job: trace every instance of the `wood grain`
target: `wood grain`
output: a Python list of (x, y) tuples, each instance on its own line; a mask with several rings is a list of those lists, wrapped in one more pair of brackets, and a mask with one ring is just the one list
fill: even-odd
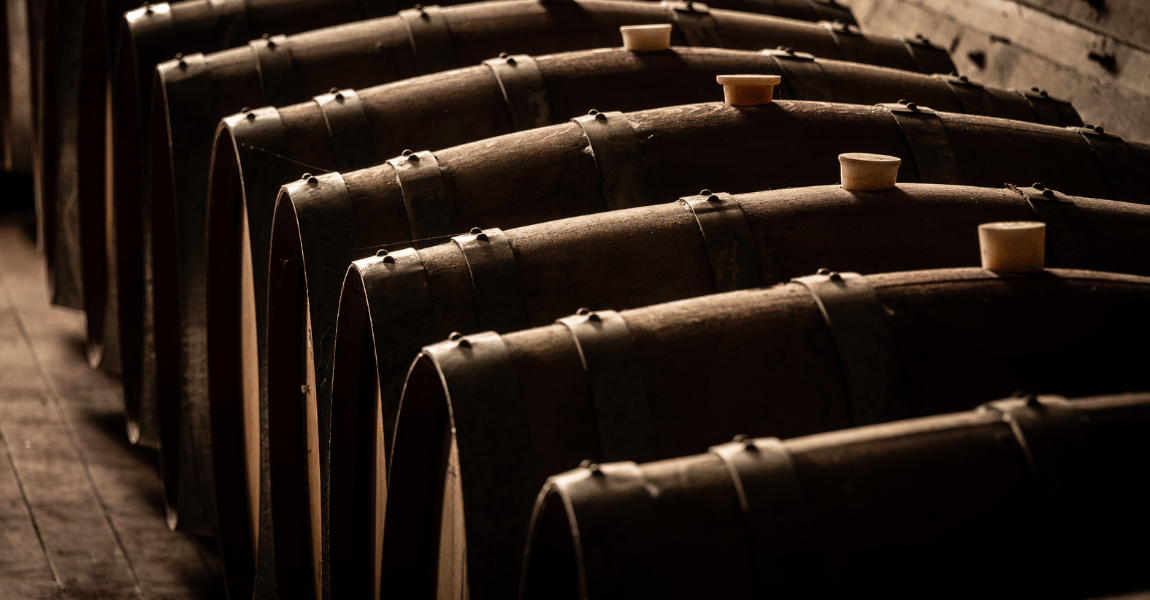
[(214, 552), (194, 538), (167, 530), (153, 452), (130, 447), (125, 439), (117, 381), (88, 368), (83, 343), (83, 325), (76, 312), (50, 307), (43, 281), (43, 264), (16, 217), (0, 219), (0, 357), (0, 508), (0, 597), (8, 599), (87, 598), (149, 598), (195, 599), (220, 597), (216, 574), (210, 566)]

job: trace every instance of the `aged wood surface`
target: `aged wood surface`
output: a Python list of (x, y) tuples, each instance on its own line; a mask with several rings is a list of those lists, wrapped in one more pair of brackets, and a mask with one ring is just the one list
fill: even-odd
[[(518, 511), (525, 518), (542, 480), (528, 482), (531, 473), (554, 472), (583, 458), (602, 461), (609, 450), (601, 444), (602, 422), (591, 402), (571, 401), (569, 394), (592, 398), (581, 347), (563, 324), (504, 334), (505, 359), (494, 352), (487, 333), (426, 347), (407, 378), (388, 474), (388, 493), (381, 576), (388, 590), (419, 590), (451, 567), (420, 560), (436, 560), (439, 529), (454, 526), (435, 497), (449, 481), (447, 452), (453, 441), (458, 446), (463, 490), (469, 597), (507, 597), (497, 586), (515, 587), (519, 571), (514, 557), (527, 533), (525, 520), (494, 524)], [(1150, 290), (1150, 278), (1054, 268), (1038, 274), (1005, 277), (977, 269), (942, 269), (866, 276), (891, 320), (893, 353), (902, 371), (883, 395), (905, 392), (910, 417), (968, 410), (985, 399), (1006, 396), (1014, 389), (1063, 390), (1074, 396), (1144, 388), (1147, 380), (1143, 374), (1119, 383), (1128, 351), (1101, 355), (1120, 342), (1094, 337), (1121, 330), (1128, 340), (1150, 332), (1150, 320), (1139, 316)], [(743, 431), (757, 436), (760, 426), (783, 438), (782, 430), (833, 431), (864, 422), (844, 409), (852, 391), (850, 379), (837, 377), (842, 352), (810, 294), (794, 284), (714, 295), (623, 311), (636, 359), (634, 374), (644, 382), (653, 442), (647, 451), (659, 456), (683, 456)], [(470, 349), (467, 362), (440, 358), (458, 348)], [(631, 432), (644, 425), (642, 417), (627, 421)], [(497, 551), (502, 534), (512, 541)], [(1046, 327), (1053, 319), (1060, 323), (1057, 331)], [(411, 414), (417, 431), (407, 428)], [(1016, 340), (1031, 340), (1024, 349)]]
[(50, 307), (43, 280), (45, 268), (23, 217), (4, 216), (0, 218), (0, 548), (0, 597), (13, 600), (51, 598), (85, 599), (92, 598), (199, 599), (223, 597), (218, 587), (218, 564), (212, 544), (167, 529), (153, 452), (129, 446), (125, 436), (117, 381), (88, 367), (84, 350), (82, 318), (78, 312)]
[(1134, 141), (1150, 141), (1150, 111), (1146, 110), (1150, 77), (1150, 56), (1145, 33), (1146, 11), (1130, 8), (1133, 3), (1115, 0), (1104, 3), (1109, 10), (1100, 14), (1089, 7), (1090, 2), (1054, 0), (850, 0), (849, 4), (867, 32), (874, 35), (925, 35), (935, 44), (948, 48), (959, 72), (987, 85), (1025, 89), (1038, 86), (1057, 98), (1071, 101), (1083, 119)]

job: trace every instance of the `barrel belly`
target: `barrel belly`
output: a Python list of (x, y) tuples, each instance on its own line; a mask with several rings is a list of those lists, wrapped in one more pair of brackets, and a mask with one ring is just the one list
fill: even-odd
[[(1129, 540), (1150, 526), (1133, 504), (1146, 495), (1112, 474), (1141, 469), (1148, 457), (1143, 449), (1115, 455), (1113, 449), (1131, 444), (1150, 416), (1145, 393), (1068, 400), (1054, 395), (992, 401), (974, 411), (790, 439), (747, 439), (713, 447), (705, 454), (640, 465), (629, 463), (594, 465), (550, 478), (536, 503), (522, 597), (584, 597), (623, 597), (642, 585), (671, 597), (704, 589), (735, 593), (753, 590), (786, 596), (820, 593), (860, 593), (881, 589), (884, 595), (912, 597), (937, 580), (955, 578), (954, 593), (1026, 594), (1040, 590), (1054, 596), (1087, 597), (1145, 587), (1145, 575), (1132, 567), (1145, 553), (1130, 550)], [(977, 575), (988, 561), (1023, 563), (1022, 575)], [(623, 556), (650, 557), (637, 565), (628, 559), (626, 573), (618, 566)], [(1075, 506), (1076, 516), (1036, 506)], [(712, 566), (706, 549), (728, 549)], [(1078, 566), (1068, 573), (1058, 565), (1070, 555)], [(728, 574), (716, 581), (712, 568)]]
[[(388, 583), (416, 591), (446, 573), (465, 568), (470, 594), (484, 594), (494, 586), (516, 586), (519, 560), (432, 564), (413, 557), (442, 555), (441, 538), (467, 544), (464, 555), (491, 557), (499, 549), (514, 556), (525, 536), (529, 499), (519, 494), (542, 483), (539, 475), (586, 458), (603, 462), (606, 455), (680, 456), (738, 433), (787, 437), (875, 422), (972, 408), (985, 398), (1007, 395), (1002, 389), (1068, 389), (1076, 396), (1144, 387), (1143, 375), (1121, 374), (1136, 360), (1120, 352), (1103, 357), (1095, 353), (1126, 326), (1142, 331), (1150, 322), (1134, 313), (1147, 289), (1143, 277), (1051, 269), (1037, 274), (1004, 276), (975, 268), (862, 276), (833, 272), (770, 288), (703, 297), (621, 312), (587, 310), (549, 326), (498, 336), (487, 332), (427, 346), (408, 376), (390, 467), (383, 567)], [(877, 310), (870, 317), (842, 316), (825, 287), (847, 286)], [(459, 486), (462, 529), (420, 505), (449, 506), (434, 498), (445, 485)], [(860, 317), (887, 332), (860, 345), (848, 333)], [(639, 392), (616, 398), (596, 381), (632, 378)], [(602, 346), (608, 338), (630, 345), (630, 359), (605, 359), (620, 346)], [(1077, 315), (1056, 332), (1042, 327), (1054, 315)], [(458, 471), (445, 471), (447, 447), (458, 447)], [(1028, 336), (1035, 343), (1021, 348), (1009, 341)], [(763, 381), (771, 381), (769, 401), (763, 401)], [(412, 435), (405, 428), (408, 414), (413, 414)], [(984, 375), (976, 380), (960, 376), (974, 371)], [(683, 356), (692, 356), (690, 368), (682, 367)], [(1032, 311), (1040, 297), (1049, 303)]]
[[(406, 221), (409, 227), (423, 233), (410, 235), (415, 239), (436, 239), (474, 224), (482, 227), (490, 215), (507, 215), (509, 201), (524, 202), (527, 210), (517, 216), (522, 222), (541, 221), (569, 215), (573, 206), (593, 206), (600, 201), (605, 208), (618, 208), (637, 198), (628, 194), (614, 195), (613, 204), (604, 199), (610, 193), (602, 187), (603, 175), (599, 172), (600, 164), (589, 164), (598, 173), (572, 180), (574, 185), (546, 185), (543, 189), (563, 190), (561, 194), (550, 194), (546, 201), (530, 199), (545, 178), (566, 177), (571, 173), (562, 169), (543, 175), (547, 171), (528, 171), (524, 168), (539, 159), (540, 146), (518, 141), (505, 152), (483, 154), (468, 146), (432, 154), (433, 164), (429, 158), (411, 159), (427, 153), (417, 153), (395, 159), (398, 164), (434, 165), (443, 175), (443, 188), (447, 197), (467, 197), (468, 204), (451, 203), (452, 224), (434, 223), (432, 228), (418, 222), (413, 228), (410, 211), (405, 217), (399, 212), (410, 206), (400, 184), (388, 198), (355, 203), (357, 215), (373, 204), (376, 214), (390, 214)], [(811, 136), (811, 156), (821, 156), (824, 164), (835, 165), (832, 158), (848, 147), (832, 147), (832, 140), (840, 140), (843, 129), (835, 124), (839, 118), (852, 123), (852, 133), (876, 151), (911, 157), (906, 136), (889, 108), (849, 108), (842, 105), (780, 102), (762, 109), (723, 109), (713, 112), (702, 105), (665, 109), (660, 112), (675, 120), (666, 133), (656, 134), (658, 121), (650, 117), (654, 112), (606, 116), (606, 120), (623, 119), (637, 129), (638, 136), (644, 140), (639, 172), (651, 182), (662, 182), (663, 191), (656, 191), (654, 186), (638, 186), (638, 204), (652, 204), (657, 194), (671, 195), (672, 189), (667, 183), (697, 172), (680, 169), (675, 171), (667, 165), (684, 164), (684, 159), (676, 157), (676, 143), (682, 148), (703, 148), (713, 146), (718, 138), (710, 138), (720, 127), (729, 126), (732, 132), (760, 117), (766, 122), (776, 116), (781, 120), (773, 122), (772, 134), (786, 137), (779, 125), (785, 121), (798, 132), (792, 137)], [(1052, 181), (1060, 179), (1080, 190), (1091, 189), (1105, 195), (1109, 188), (1100, 169), (1071, 171), (1052, 167), (1059, 161), (1064, 165), (1092, 160), (1087, 144), (1077, 133), (1059, 129), (1028, 125), (1022, 128), (1040, 135), (1041, 139), (1068, 149), (1066, 154), (1056, 160), (1023, 167), (1011, 159), (987, 165), (971, 172), (987, 184), (992, 180), (1011, 176), (1000, 170), (997, 174), (990, 171), (1011, 164), (1020, 170), (1018, 177), (1029, 178), (1037, 176)], [(713, 180), (698, 179), (678, 185), (679, 194), (688, 193), (715, 180), (724, 180), (735, 186), (770, 186), (812, 183), (836, 179), (834, 171), (818, 173), (813, 159), (786, 164), (791, 156), (779, 155), (770, 162), (740, 166), (728, 161), (716, 161), (703, 169)], [(364, 249), (377, 248), (394, 249), (394, 238), (378, 237), (360, 226), (364, 223), (385, 222), (377, 219), (356, 219), (354, 247)], [(972, 140), (977, 136), (1004, 135), (1006, 121), (971, 117), (979, 126), (974, 129), (965, 129), (967, 121), (962, 122), (958, 132)], [(299, 322), (290, 318), (269, 334), (269, 344), (299, 344), (305, 337), (289, 323)], [(963, 174), (963, 165), (958, 157), (951, 155), (952, 172), (928, 171), (926, 176), (935, 181), (949, 181), (956, 171)], [(390, 164), (385, 169), (369, 169), (360, 173), (387, 179), (396, 167)], [(334, 323), (334, 312), (329, 312), (324, 322), (316, 310), (310, 313), (314, 323)], [(346, 185), (333, 188), (339, 190), (352, 189), (350, 182), (359, 177), (358, 173), (341, 176)], [(305, 247), (304, 254), (313, 258), (300, 262), (308, 269), (322, 270)], [(577, 136), (583, 125), (568, 125), (565, 129)], [(986, 143), (979, 151), (1008, 147)], [(732, 150), (730, 157), (753, 156), (752, 152), (741, 154)], [(334, 197), (335, 206), (347, 201), (346, 196)], [(317, 177), (317, 185), (327, 182), (332, 176)], [(567, 166), (577, 163), (564, 159), (555, 163)], [(532, 131), (515, 135), (526, 141)], [(307, 278), (310, 286), (319, 279), (309, 274)], [(284, 335), (284, 342), (270, 340), (279, 335)], [(731, 150), (731, 137), (722, 141)], [(316, 244), (314, 248), (332, 248), (327, 244)], [(950, 118), (923, 112), (931, 118)], [(293, 242), (290, 246), (295, 253), (300, 246)], [(322, 411), (328, 405), (321, 400), (318, 405)], [(317, 364), (321, 364), (324, 354), (317, 356)], [(774, 174), (788, 179), (769, 179)], [(327, 418), (321, 414), (319, 422), (323, 424)], [(763, 171), (769, 163), (770, 176)], [(908, 172), (906, 177), (913, 181), (914, 175)], [(308, 298), (318, 298), (313, 290)], [(580, 155), (579, 161), (586, 161), (586, 155)], [(692, 164), (698, 168), (700, 164), (696, 159)], [(615, 168), (603, 162), (603, 168)], [(1036, 175), (1037, 169), (1043, 170), (1043, 175)], [(759, 177), (759, 183), (752, 182), (753, 177)], [(332, 264), (343, 261), (339, 256)], [(490, 193), (490, 206), (485, 196)], [(349, 237), (354, 232), (344, 229)], [(647, 164), (653, 173), (646, 173)]]

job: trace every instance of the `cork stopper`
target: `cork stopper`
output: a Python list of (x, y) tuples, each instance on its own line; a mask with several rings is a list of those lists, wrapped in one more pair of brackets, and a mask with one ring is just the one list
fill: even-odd
[(724, 87), (724, 100), (726, 104), (734, 106), (751, 106), (768, 104), (772, 102), (774, 87), (781, 83), (781, 77), (777, 75), (718, 75), (715, 80)]
[(646, 52), (666, 50), (670, 48), (670, 37), (672, 29), (672, 24), (652, 24), (648, 25), (620, 26), (620, 32), (622, 33), (624, 50), (634, 52)]
[(901, 162), (900, 158), (891, 156), (866, 153), (845, 153), (839, 155), (841, 178), (841, 184), (844, 189), (852, 191), (879, 191), (894, 188), (897, 183), (897, 173)]
[(982, 224), (978, 227), (981, 255), (982, 268), (987, 270), (1011, 272), (1023, 272), (1040, 271), (1044, 269), (1045, 223), (1028, 221), (998, 222)]

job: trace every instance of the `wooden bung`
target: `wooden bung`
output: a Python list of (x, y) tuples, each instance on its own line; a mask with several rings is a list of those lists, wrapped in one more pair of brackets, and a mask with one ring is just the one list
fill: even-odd
[(628, 51), (635, 52), (648, 52), (668, 50), (670, 46), (670, 39), (672, 28), (672, 24), (652, 24), (648, 25), (620, 26), (620, 31), (623, 38), (623, 48)]
[(861, 153), (842, 153), (838, 157), (840, 164), (842, 188), (849, 191), (879, 191), (894, 188), (897, 184), (897, 173), (902, 161), (897, 157), (879, 154)]
[(982, 268), (987, 270), (1011, 272), (1030, 272), (1043, 270), (1045, 261), (1045, 223), (1033, 221), (989, 222), (978, 226)]
[(720, 75), (716, 77), (717, 82), (724, 86), (724, 103), (734, 106), (750, 106), (771, 104), (775, 86), (781, 84), (781, 77), (777, 75), (745, 75)]

